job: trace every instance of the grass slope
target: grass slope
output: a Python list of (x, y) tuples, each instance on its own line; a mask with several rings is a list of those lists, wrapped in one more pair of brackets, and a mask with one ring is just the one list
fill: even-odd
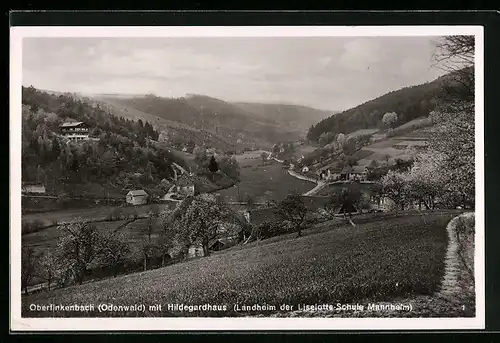
[[(270, 316), (270, 312), (235, 312), (234, 305), (268, 304), (278, 306), (282, 304), (296, 305), (360, 301), (366, 299), (373, 301), (386, 301), (396, 297), (416, 295), (430, 295), (437, 290), (444, 272), (444, 259), (447, 242), (445, 227), (450, 218), (449, 214), (427, 214), (423, 216), (413, 215), (361, 224), (354, 228), (345, 225), (332, 230), (297, 238), (225, 251), (208, 257), (177, 264), (160, 269), (28, 296), (22, 300), (22, 315), (26, 317), (43, 316), (230, 316), (264, 314)], [(83, 312), (38, 312), (29, 310), (29, 304), (90, 304), (111, 303), (115, 305), (145, 304), (144, 312)], [(203, 305), (226, 305), (226, 311), (176, 311), (168, 309), (167, 304)], [(150, 312), (148, 305), (162, 304), (162, 311)]]

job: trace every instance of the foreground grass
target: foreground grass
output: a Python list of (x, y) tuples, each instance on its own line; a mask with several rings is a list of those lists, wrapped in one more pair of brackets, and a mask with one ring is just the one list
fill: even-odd
[[(298, 304), (342, 303), (353, 302), (369, 299), (373, 301), (389, 301), (394, 298), (433, 294), (438, 288), (444, 272), (444, 258), (447, 241), (445, 227), (450, 218), (449, 214), (428, 214), (424, 216), (408, 216), (358, 225), (356, 228), (344, 226), (296, 239), (291, 239), (240, 249), (231, 250), (208, 257), (177, 264), (160, 269), (34, 295), (23, 298), (23, 316), (100, 316), (243, 316), (260, 314), (269, 315), (277, 311), (237, 312), (233, 305), (271, 304), (278, 307), (282, 304), (293, 305), (296, 309)], [(29, 310), (30, 304), (93, 304), (97, 308), (92, 312), (38, 312)], [(97, 306), (101, 303), (111, 303), (115, 305), (144, 304), (145, 311), (112, 312), (98, 313)], [(203, 305), (226, 305), (226, 311), (176, 311), (168, 308), (167, 304)], [(163, 309), (155, 312), (147, 306), (161, 304)]]

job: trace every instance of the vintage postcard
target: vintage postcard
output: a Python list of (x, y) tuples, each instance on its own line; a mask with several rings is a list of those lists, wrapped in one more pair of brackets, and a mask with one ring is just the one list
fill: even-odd
[(484, 329), (484, 238), (483, 31), (481, 26), (379, 26), (375, 27), (292, 26), (286, 27), (12, 27), (10, 92), (11, 174), (11, 330), (333, 330)]

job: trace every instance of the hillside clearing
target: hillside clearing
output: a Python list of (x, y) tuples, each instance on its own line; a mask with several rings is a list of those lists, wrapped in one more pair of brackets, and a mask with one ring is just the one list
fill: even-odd
[[(373, 301), (388, 301), (397, 297), (417, 295), (431, 295), (438, 290), (444, 270), (444, 259), (447, 241), (445, 226), (451, 218), (450, 214), (428, 213), (423, 216), (416, 215), (395, 218), (359, 225), (354, 228), (345, 225), (333, 230), (310, 235), (297, 239), (291, 239), (239, 249), (231, 249), (211, 256), (173, 265), (160, 269), (53, 291), (31, 295), (23, 299), (23, 316), (104, 316), (97, 312), (34, 312), (27, 309), (30, 304), (50, 304), (57, 300), (57, 304), (90, 304), (111, 303), (115, 305), (142, 304), (146, 306), (145, 312), (106, 312), (105, 316), (233, 316), (277, 313), (277, 309), (261, 312), (238, 312), (233, 305), (265, 304), (279, 307), (280, 303), (296, 307), (300, 304), (309, 304), (333, 302), (354, 302), (366, 299)], [(168, 308), (166, 304), (208, 304), (226, 306), (226, 311), (208, 310), (179, 312)], [(148, 305), (163, 304), (161, 311), (150, 313)]]

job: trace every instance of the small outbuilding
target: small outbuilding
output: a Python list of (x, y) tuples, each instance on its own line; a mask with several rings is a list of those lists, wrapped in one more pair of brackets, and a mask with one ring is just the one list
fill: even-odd
[(177, 193), (187, 196), (190, 196), (195, 195), (195, 183), (193, 179), (189, 176), (187, 174), (183, 174), (176, 182), (176, 189)]
[(28, 194), (32, 193), (41, 194), (45, 194), (46, 192), (46, 190), (45, 185), (41, 184), (34, 184), (24, 183), (22, 186), (22, 193), (26, 193)]
[(148, 195), (145, 191), (141, 189), (142, 190), (132, 190), (127, 193), (126, 198), (126, 202), (133, 205), (140, 205), (145, 204), (147, 203)]

